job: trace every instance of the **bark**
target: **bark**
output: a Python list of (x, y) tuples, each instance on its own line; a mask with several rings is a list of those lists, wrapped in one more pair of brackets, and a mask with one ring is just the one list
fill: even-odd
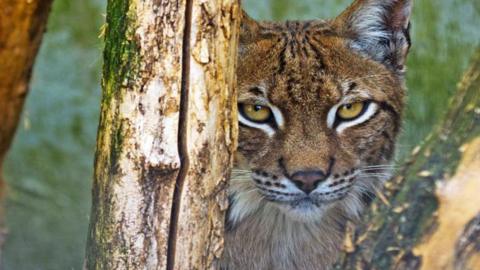
[(19, 119), (28, 89), (29, 82), (34, 61), (42, 39), (51, 5), (52, 0), (25, 1), (11, 0), (0, 0), (0, 100), (0, 260), (2, 256), (1, 249), (5, 234), (5, 230), (1, 228), (3, 224), (3, 210), (2, 203), (5, 190), (5, 185), (2, 174), (2, 166), (5, 155), (12, 141)]
[(397, 174), (386, 186), (385, 196), (373, 203), (361, 226), (353, 227), (349, 226), (345, 244), (345, 251), (336, 269), (470, 269), (480, 269), (480, 197), (477, 193), (480, 189), (480, 48), (475, 54), (471, 65), (461, 81), (442, 122), (422, 144), (414, 150), (411, 157)]
[(238, 0), (197, 1), (189, 0), (154, 1), (110, 0), (108, 4), (104, 56), (103, 95), (96, 153), (92, 209), (85, 265), (86, 269), (209, 269), (222, 252), (224, 215), (227, 207), (225, 188), (230, 172), (237, 135), (235, 77), (234, 73), (240, 14)]

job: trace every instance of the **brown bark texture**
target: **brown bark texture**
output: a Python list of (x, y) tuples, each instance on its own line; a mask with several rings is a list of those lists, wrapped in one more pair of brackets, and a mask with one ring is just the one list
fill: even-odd
[(225, 188), (229, 177), (237, 136), (235, 74), (235, 66), (240, 13), (238, 0), (195, 1), (191, 0), (142, 1), (129, 0), (108, 0), (104, 58), (103, 95), (96, 153), (91, 217), (85, 263), (85, 269), (210, 269), (221, 254), (223, 246), (224, 215), (227, 207)]
[(426, 140), (414, 150), (410, 158), (399, 170), (396, 177), (386, 184), (385, 195), (374, 201), (360, 226), (348, 226), (345, 242), (345, 252), (337, 265), (336, 269), (422, 269), (426, 270), (439, 269), (473, 270), (480, 269), (480, 93), (480, 49), (478, 49), (468, 70), (459, 84), (458, 88), (451, 101), (444, 119)]
[[(2, 170), (3, 161), (11, 143), (16, 129), (28, 89), (31, 73), (35, 58), (41, 43), (52, 1), (53, 0), (38, 0), (34, 1), (20, 0), (0, 0), (0, 204), (2, 203), (6, 187), (3, 179)], [(5, 232), (2, 228), (3, 220), (3, 213), (2, 206), (0, 205), (0, 248), (4, 238)], [(0, 259), (1, 257), (1, 247), (0, 249)]]

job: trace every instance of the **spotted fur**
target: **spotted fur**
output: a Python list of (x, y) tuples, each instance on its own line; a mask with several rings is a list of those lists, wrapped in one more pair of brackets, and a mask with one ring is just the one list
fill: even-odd
[[(255, 124), (240, 116), (239, 144), (229, 191), (231, 204), (228, 212), (225, 251), (219, 268), (226, 269), (329, 269), (341, 247), (344, 225), (347, 220), (356, 220), (364, 207), (390, 174), (396, 139), (400, 129), (405, 96), (404, 65), (410, 43), (408, 34), (411, 0), (357, 0), (337, 18), (331, 20), (291, 21), (280, 23), (254, 21), (244, 14), (243, 18), (237, 69), (239, 96), (239, 103), (258, 103), (269, 107), (273, 113), (273, 122)], [(337, 109), (344, 104), (362, 101), (366, 106), (361, 116), (351, 121), (338, 120)], [(295, 175), (305, 171), (315, 171), (321, 178), (311, 192), (301, 188)]]

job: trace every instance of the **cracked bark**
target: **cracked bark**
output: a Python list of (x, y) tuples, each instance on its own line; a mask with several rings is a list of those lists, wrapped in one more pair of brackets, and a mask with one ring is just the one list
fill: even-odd
[(9, 0), (2, 0), (0, 12), (0, 124), (0, 240), (0, 261), (2, 256), (1, 249), (6, 232), (3, 228), (3, 208), (2, 203), (6, 187), (3, 179), (2, 168), (4, 158), (9, 148), (15, 133), (28, 89), (32, 69), (45, 29), (52, 0), (27, 1)]
[(361, 226), (349, 227), (345, 243), (345, 252), (337, 264), (336, 269), (449, 269), (467, 270), (480, 269), (480, 197), (477, 193), (480, 189), (480, 48), (474, 55), (471, 65), (459, 84), (456, 92), (451, 101), (444, 119), (426, 140), (414, 150), (410, 158), (391, 181), (387, 183), (385, 199), (374, 201)]
[(169, 1), (147, 0), (109, 0), (108, 5), (104, 56), (103, 95), (96, 153), (91, 217), (85, 263), (85, 269), (209, 269), (221, 254), (223, 246), (223, 224), (227, 203), (225, 188), (236, 147), (237, 127), (236, 117), (235, 66), (240, 14), (239, 0), (198, 1), (188, 0)]

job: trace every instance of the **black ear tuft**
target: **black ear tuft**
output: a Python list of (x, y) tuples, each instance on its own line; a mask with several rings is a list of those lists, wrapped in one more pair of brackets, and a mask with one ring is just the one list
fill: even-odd
[(413, 0), (357, 0), (333, 22), (334, 24), (343, 35), (350, 40), (350, 47), (360, 53), (374, 60), (382, 63), (397, 72), (403, 72), (406, 59), (411, 43), (409, 34), (412, 5)]

